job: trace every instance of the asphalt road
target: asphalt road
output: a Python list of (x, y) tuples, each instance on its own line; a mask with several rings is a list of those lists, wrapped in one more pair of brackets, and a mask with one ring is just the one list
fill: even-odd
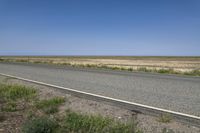
[(19, 63), (0, 63), (0, 73), (2, 73), (44, 82), (47, 83), (65, 87), (83, 91), (115, 98), (138, 103), (170, 110), (184, 113), (193, 115), (200, 116), (200, 78), (196, 77), (177, 76), (171, 75), (152, 74), (142, 73), (121, 72), (105, 70), (80, 69), (68, 67), (63, 68), (63, 67), (44, 65), (31, 64)]

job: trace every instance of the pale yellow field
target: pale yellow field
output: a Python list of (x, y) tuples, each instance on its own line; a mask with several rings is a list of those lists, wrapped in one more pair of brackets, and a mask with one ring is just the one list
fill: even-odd
[(200, 70), (200, 57), (108, 57), (104, 57), (99, 56), (95, 57), (94, 56), (90, 57), (91, 56), (83, 57), (68, 57), (70, 56), (64, 57), (28, 57), (22, 56), (24, 57), (0, 57), (2, 59), (13, 61), (25, 62), (40, 63), (64, 64), (79, 65), (88, 65), (88, 64), (92, 65), (103, 66), (114, 67), (127, 68), (131, 68), (135, 70), (139, 68), (156, 69), (173, 69), (174, 71), (185, 72), (191, 71), (194, 70)]

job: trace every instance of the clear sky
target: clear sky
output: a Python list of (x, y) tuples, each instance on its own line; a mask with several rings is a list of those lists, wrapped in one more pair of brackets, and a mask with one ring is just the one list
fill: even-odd
[(200, 56), (200, 0), (0, 0), (0, 55), (139, 55), (143, 55), (192, 56)]

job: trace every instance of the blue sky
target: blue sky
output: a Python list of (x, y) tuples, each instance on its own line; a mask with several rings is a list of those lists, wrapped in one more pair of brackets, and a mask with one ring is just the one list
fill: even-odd
[(200, 0), (0, 0), (0, 55), (139, 55), (185, 56), (200, 56)]

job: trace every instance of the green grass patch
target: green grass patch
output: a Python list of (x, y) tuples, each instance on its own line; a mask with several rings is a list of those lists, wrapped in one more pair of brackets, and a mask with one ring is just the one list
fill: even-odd
[(57, 122), (54, 120), (50, 118), (44, 117), (40, 117), (38, 118), (34, 118), (25, 122), (22, 128), (22, 132), (25, 133), (54, 133), (55, 131), (58, 126)]
[(118, 67), (112, 67), (109, 69), (116, 70), (120, 70), (120, 68)]
[(119, 69), (123, 71), (124, 70), (129, 70), (123, 67), (122, 67)]
[(17, 111), (17, 104), (14, 102), (10, 102), (6, 103), (2, 108), (1, 111), (8, 112), (13, 112)]
[(39, 64), (44, 62), (38, 61), (33, 61), (33, 63)]
[(44, 100), (36, 102), (36, 108), (41, 109), (47, 114), (52, 114), (58, 112), (58, 106), (65, 102), (65, 98), (61, 97), (56, 97), (51, 99), (45, 100)]
[(151, 70), (146, 68), (147, 67), (141, 67), (137, 69), (137, 71), (146, 72), (151, 72)]
[(155, 70), (159, 73), (168, 73), (171, 74), (169, 73), (173, 74), (174, 70), (172, 69), (158, 69), (160, 70)]
[(126, 70), (130, 71), (133, 71), (133, 68), (129, 68)]
[(0, 84), (0, 97), (7, 100), (14, 100), (21, 99), (25, 99), (34, 98), (32, 97), (36, 96), (36, 90), (32, 88), (19, 85), (12, 85)]
[(61, 104), (65, 102), (65, 98), (61, 97), (54, 97), (54, 98), (46, 100), (42, 100), (36, 103), (36, 107), (39, 109), (40, 109), (52, 106), (56, 106)]
[(64, 126), (63, 131), (65, 128), (65, 132), (82, 133), (102, 133), (106, 132), (111, 133), (141, 133), (141, 131), (140, 131), (135, 128), (134, 129), (132, 124), (128, 124), (117, 122), (111, 119), (102, 117), (103, 116), (92, 116), (84, 115), (73, 112), (68, 112), (64, 122)]

